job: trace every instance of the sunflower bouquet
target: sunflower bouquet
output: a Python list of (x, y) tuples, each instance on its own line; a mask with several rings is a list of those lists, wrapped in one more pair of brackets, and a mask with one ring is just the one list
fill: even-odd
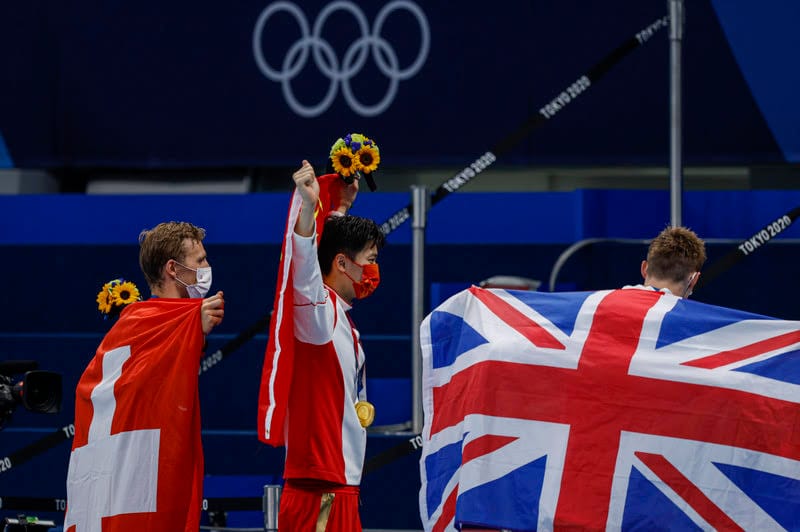
[(380, 152), (376, 143), (371, 139), (359, 133), (352, 133), (338, 139), (331, 148), (330, 154), (333, 170), (341, 176), (348, 184), (352, 183), (356, 175), (366, 177), (370, 188), (374, 190), (374, 182), (370, 174), (376, 171), (380, 162)]
[(121, 313), (123, 308), (132, 303), (142, 300), (139, 290), (135, 284), (122, 278), (118, 278), (105, 283), (96, 298), (98, 309), (106, 320), (109, 316), (116, 317)]

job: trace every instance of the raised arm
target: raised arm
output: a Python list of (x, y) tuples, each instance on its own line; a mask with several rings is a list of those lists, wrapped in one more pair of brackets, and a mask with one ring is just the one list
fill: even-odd
[(315, 218), (314, 214), (319, 202), (319, 196), (320, 188), (313, 168), (307, 160), (303, 160), (301, 168), (296, 171), (293, 175), (293, 179), (295, 183), (296, 189), (302, 200), (302, 207), (298, 218), (294, 228), (294, 232), (301, 236), (308, 237), (314, 235), (315, 225), (314, 226)]
[(305, 342), (316, 344), (322, 344), (330, 340), (333, 332), (333, 325), (335, 320), (336, 308), (325, 287), (318, 262), (315, 226), (315, 212), (319, 203), (319, 185), (312, 166), (304, 160), (302, 166), (293, 175), (296, 189), (302, 200), (302, 206), (294, 228), (293, 243), (294, 253), (292, 258), (293, 286), (295, 306), (294, 319), (294, 328), (296, 337)]

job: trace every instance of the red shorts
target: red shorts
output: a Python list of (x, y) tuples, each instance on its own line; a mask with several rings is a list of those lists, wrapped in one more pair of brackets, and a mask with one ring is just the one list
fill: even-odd
[(346, 486), (310, 480), (287, 480), (281, 492), (278, 520), (279, 532), (361, 532), (362, 528), (358, 511), (359, 499), (359, 486)]

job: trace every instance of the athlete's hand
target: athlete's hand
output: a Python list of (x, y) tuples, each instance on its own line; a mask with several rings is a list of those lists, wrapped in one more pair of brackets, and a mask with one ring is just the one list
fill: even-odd
[(304, 205), (308, 206), (312, 209), (316, 208), (319, 198), (320, 188), (313, 167), (307, 160), (303, 160), (302, 165), (293, 175), (293, 179), (297, 190), (303, 201)]
[(203, 333), (207, 335), (213, 328), (222, 322), (224, 315), (224, 300), (222, 291), (218, 291), (215, 295), (204, 299), (201, 305), (201, 320)]
[(356, 174), (352, 183), (348, 185), (342, 178), (334, 179), (331, 185), (331, 195), (335, 202), (335, 210), (342, 214), (346, 214), (353, 204), (359, 191), (359, 184), (360, 176)]

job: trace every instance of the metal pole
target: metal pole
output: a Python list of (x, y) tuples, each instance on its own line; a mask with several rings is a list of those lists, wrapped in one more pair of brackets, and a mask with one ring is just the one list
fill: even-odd
[(424, 258), (426, 221), (429, 204), (429, 194), (426, 186), (413, 185), (412, 190), (413, 217), (412, 222), (412, 363), (412, 430), (417, 434), (422, 433), (423, 423), (422, 394), (422, 367), (420, 337), (420, 325), (424, 318)]
[(278, 518), (281, 492), (282, 488), (281, 485), (265, 485), (262, 503), (264, 515), (264, 527), (266, 532), (277, 532), (278, 528)]
[(683, 179), (682, 166), (682, 73), (681, 52), (684, 24), (684, 0), (668, 0), (670, 20), (670, 100), (671, 109), (670, 116), (671, 121), (670, 136), (670, 200), (671, 226), (677, 226), (682, 225), (682, 184)]

